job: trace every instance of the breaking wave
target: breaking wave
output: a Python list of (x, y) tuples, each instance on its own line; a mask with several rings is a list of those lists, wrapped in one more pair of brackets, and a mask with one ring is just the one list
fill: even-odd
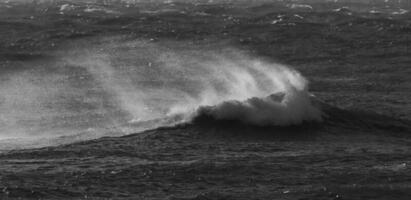
[(26, 64), (28, 71), (15, 71), (3, 80), (0, 91), (3, 95), (0, 107), (9, 111), (1, 114), (0, 123), (5, 125), (0, 128), (0, 135), (3, 139), (20, 141), (24, 137), (33, 140), (48, 141), (46, 145), (64, 143), (107, 136), (123, 135), (160, 127), (192, 122), (205, 115), (216, 120), (236, 120), (248, 125), (263, 126), (286, 126), (322, 120), (322, 114), (319, 108), (312, 104), (307, 81), (300, 73), (286, 66), (249, 55), (245, 52), (234, 48), (189, 45), (176, 42), (157, 43), (143, 40), (126, 40), (122, 38), (99, 38), (95, 40), (83, 41), (68, 45), (52, 53), (55, 59), (36, 63), (36, 68), (30, 67), (31, 62)]
[(259, 126), (282, 126), (297, 125), (304, 122), (321, 121), (321, 111), (316, 107), (311, 104), (310, 95), (308, 91), (307, 81), (297, 72), (287, 67), (277, 64), (261, 62), (254, 59), (249, 58), (246, 60), (242, 60), (242, 65), (238, 66), (231, 63), (223, 65), (214, 65), (224, 69), (222, 74), (212, 74), (213, 82), (222, 83), (217, 86), (209, 85), (200, 94), (197, 98), (192, 98), (184, 99), (181, 103), (171, 106), (166, 116), (181, 115), (184, 122), (191, 122), (204, 116), (211, 117), (216, 120), (234, 120), (239, 121), (245, 124)]
[(195, 113), (192, 119), (195, 120), (202, 117), (207, 116), (217, 120), (235, 120), (247, 124), (261, 126), (282, 126), (297, 125), (306, 122), (320, 122), (322, 119), (320, 110), (312, 105), (307, 92), (294, 89), (290, 89), (285, 93), (273, 94), (269, 96), (262, 98), (253, 97), (243, 101), (232, 100), (223, 102), (219, 104), (211, 106), (201, 106)]

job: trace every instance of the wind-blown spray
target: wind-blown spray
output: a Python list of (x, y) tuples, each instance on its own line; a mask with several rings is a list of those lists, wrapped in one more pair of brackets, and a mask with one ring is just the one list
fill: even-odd
[(305, 121), (321, 121), (321, 111), (311, 104), (306, 79), (297, 72), (285, 66), (255, 58), (239, 50), (228, 48), (222, 49), (210, 47), (196, 46), (173, 42), (154, 43), (140, 40), (129, 41), (118, 38), (99, 39), (95, 41), (80, 41), (74, 45), (69, 45), (53, 54), (58, 60), (45, 63), (40, 67), (31, 69), (30, 74), (26, 71), (15, 73), (7, 80), (3, 81), (0, 90), (3, 95), (2, 108), (7, 108), (8, 112), (1, 115), (1, 123), (14, 122), (7, 129), (3, 128), (0, 136), (47, 138), (65, 136), (70, 143), (70, 135), (74, 135), (76, 140), (86, 139), (109, 135), (120, 135), (185, 122), (190, 122), (197, 117), (205, 114), (217, 120), (237, 120), (247, 124), (261, 126), (283, 126), (300, 124)]
[[(260, 59), (250, 57), (238, 50), (230, 49), (221, 50), (187, 49), (175, 44), (164, 46), (143, 41), (133, 41), (125, 43), (112, 43), (99, 53), (85, 53), (86, 57), (78, 58), (74, 63), (87, 69), (101, 85), (117, 99), (118, 106), (131, 115), (131, 122), (147, 121), (159, 118), (172, 117), (176, 115), (183, 116), (182, 120), (186, 122), (196, 116), (205, 112), (217, 119), (235, 119), (253, 125), (268, 125), (283, 126), (301, 123), (305, 121), (321, 121), (321, 112), (310, 103), (308, 88), (306, 79), (297, 72), (285, 66), (273, 63), (265, 62)], [(283, 94), (283, 99), (272, 98), (271, 94)], [(122, 63), (127, 60), (131, 60), (137, 63)]]

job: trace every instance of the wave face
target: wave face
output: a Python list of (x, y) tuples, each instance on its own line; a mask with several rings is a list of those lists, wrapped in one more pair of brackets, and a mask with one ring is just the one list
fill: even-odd
[(238, 49), (207, 46), (199, 46), (178, 42), (166, 42), (158, 43), (142, 40), (129, 40), (122, 38), (97, 38), (93, 40), (82, 40), (62, 47), (57, 51), (48, 53), (53, 59), (33, 64), (26, 63), (22, 70), (9, 73), (9, 77), (3, 81), (0, 90), (3, 97), (1, 108), (9, 111), (2, 114), (1, 123), (7, 124), (0, 132), (0, 137), (18, 139), (25, 138), (47, 140), (47, 144), (62, 143), (105, 136), (122, 135), (159, 127), (192, 121), (205, 114), (218, 120), (237, 120), (247, 124), (261, 126), (282, 126), (295, 125), (308, 121), (321, 121), (321, 111), (311, 104), (307, 80), (296, 71), (286, 66), (253, 57)]

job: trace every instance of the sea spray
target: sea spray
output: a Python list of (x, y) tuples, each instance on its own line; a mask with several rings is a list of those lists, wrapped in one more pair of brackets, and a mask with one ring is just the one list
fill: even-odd
[[(31, 142), (37, 138), (47, 145), (66, 143), (86, 139), (127, 134), (160, 127), (190, 122), (200, 115), (206, 114), (218, 120), (237, 120), (250, 125), (267, 126), (280, 126), (297, 125), (306, 121), (321, 121), (321, 111), (311, 104), (307, 80), (296, 71), (288, 67), (250, 55), (244, 51), (229, 47), (193, 45), (182, 42), (152, 42), (144, 40), (130, 40), (115, 37), (113, 38), (97, 38), (89, 40), (80, 40), (67, 45), (63, 45), (57, 50), (51, 53), (54, 59), (42, 62), (34, 67), (28, 67), (21, 71), (15, 71), (2, 81), (1, 93), (3, 94), (1, 105), (8, 112), (3, 112), (0, 119), (3, 126), (0, 135), (4, 138), (21, 138), (30, 137)], [(31, 66), (28, 61), (24, 66)]]
[[(181, 48), (181, 44), (176, 43), (164, 45), (139, 40), (120, 43), (110, 43), (96, 51), (85, 49), (81, 56), (67, 61), (72, 65), (85, 67), (93, 76), (117, 102), (118, 107), (130, 115), (129, 123), (145, 122), (167, 117), (177, 119), (174, 123), (189, 122), (194, 117), (206, 111), (217, 119), (235, 119), (253, 125), (266, 125), (283, 126), (299, 124), (305, 121), (321, 121), (321, 112), (310, 103), (307, 80), (296, 71), (283, 65), (265, 61), (259, 58), (254, 58), (239, 50), (230, 48), (221, 49)], [(270, 95), (279, 93), (284, 94), (284, 98), (279, 101), (271, 100)], [(159, 123), (152, 127), (163, 126), (168, 124)], [(165, 120), (169, 123), (173, 120)]]

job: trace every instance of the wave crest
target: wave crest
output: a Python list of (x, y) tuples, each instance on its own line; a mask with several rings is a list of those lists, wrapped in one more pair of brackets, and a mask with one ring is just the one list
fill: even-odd
[(276, 93), (263, 98), (253, 97), (243, 101), (232, 100), (223, 102), (213, 106), (203, 106), (198, 109), (193, 116), (193, 121), (205, 117), (210, 117), (217, 120), (232, 120), (239, 121), (246, 124), (261, 126), (285, 126), (302, 124), (304, 122), (318, 122), (322, 121), (320, 109), (312, 105), (309, 97), (309, 93), (305, 91), (299, 91), (295, 88), (291, 88), (287, 93)]

